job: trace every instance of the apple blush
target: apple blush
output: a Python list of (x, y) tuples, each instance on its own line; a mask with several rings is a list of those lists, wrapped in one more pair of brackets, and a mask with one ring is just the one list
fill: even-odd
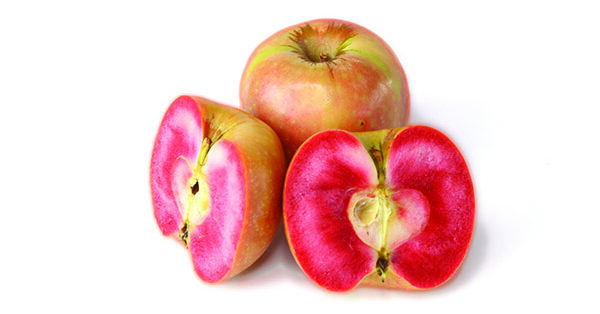
[(389, 46), (375, 34), (361, 26), (341, 20), (324, 19), (306, 22), (281, 30), (264, 41), (254, 50), (247, 63), (240, 83), (240, 99), (242, 108), (270, 125), (280, 138), (288, 160), (292, 157), (297, 148), (314, 133), (329, 129), (341, 129), (351, 131), (369, 131), (403, 126), (407, 123), (409, 112), (409, 93), (405, 74), (397, 58)]
[(195, 271), (202, 280), (209, 282), (218, 282), (235, 275), (249, 266), (263, 253), (271, 241), (278, 227), (281, 216), (281, 190), (285, 168), (285, 159), (282, 147), (276, 135), (266, 124), (242, 111), (195, 96), (181, 96), (174, 101), (168, 109), (161, 123), (155, 141), (151, 159), (150, 180), (154, 214), (159, 227), (163, 234), (173, 236), (180, 240), (190, 252)]
[(473, 231), (475, 207), (473, 186), (467, 166), (458, 149), (446, 136), (434, 129), (422, 125), (376, 131), (351, 133), (341, 130), (323, 131), (311, 137), (298, 149), (289, 166), (285, 182), (283, 200), (283, 215), (287, 239), (295, 259), (307, 276), (320, 286), (333, 291), (347, 291), (361, 283), (410, 290), (433, 288), (447, 281), (457, 270), (465, 256)]

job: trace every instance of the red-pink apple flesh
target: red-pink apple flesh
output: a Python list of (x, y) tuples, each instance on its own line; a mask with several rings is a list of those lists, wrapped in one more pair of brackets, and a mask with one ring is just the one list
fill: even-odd
[(269, 124), (280, 137), (288, 159), (292, 157), (296, 149), (311, 135), (326, 129), (342, 129), (352, 131), (366, 131), (405, 126), (409, 113), (409, 94), (405, 74), (397, 58), (389, 46), (375, 34), (361, 26), (341, 20), (323, 19), (302, 23), (282, 30), (271, 36), (258, 46), (248, 60), (241, 82), (240, 95), (242, 108)]
[(314, 135), (301, 146), (290, 163), (284, 187), (284, 220), (287, 238), (296, 261), (309, 278), (326, 289), (337, 291), (351, 290), (360, 283), (406, 289), (426, 289), (435, 287), (445, 282), (455, 273), (465, 256), (473, 231), (475, 207), (473, 186), (465, 161), (457, 148), (446, 136), (434, 129), (422, 126), (412, 126), (403, 128), (353, 133), (341, 130), (327, 130)]
[(242, 111), (197, 96), (181, 96), (172, 103), (161, 122), (152, 153), (150, 180), (155, 217), (162, 234), (176, 236), (189, 248), (196, 273), (206, 282), (217, 282), (233, 276), (251, 265), (265, 250), (273, 238), (281, 216), (281, 189), (285, 167), (285, 159), (282, 147), (276, 135), (266, 124)]

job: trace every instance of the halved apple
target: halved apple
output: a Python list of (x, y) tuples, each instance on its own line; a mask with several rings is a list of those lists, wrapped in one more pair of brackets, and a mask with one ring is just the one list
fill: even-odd
[(218, 282), (239, 273), (253, 263), (264, 251), (271, 241), (278, 227), (281, 216), (281, 190), (285, 166), (284, 152), (276, 135), (266, 124), (242, 111), (195, 96), (181, 96), (172, 103), (162, 121), (155, 141), (151, 163), (150, 179), (155, 218), (163, 234), (176, 236), (189, 248), (195, 269), (200, 278), (208, 282)]
[(351, 290), (360, 283), (406, 289), (424, 289), (436, 287), (450, 278), (461, 264), (469, 245), (473, 229), (475, 208), (473, 186), (465, 161), (453, 143), (439, 131), (422, 126), (356, 133), (339, 130), (324, 131), (313, 136), (300, 147), (289, 165), (284, 188), (284, 221), (289, 244), (296, 261), (309, 278), (326, 289), (337, 291)]

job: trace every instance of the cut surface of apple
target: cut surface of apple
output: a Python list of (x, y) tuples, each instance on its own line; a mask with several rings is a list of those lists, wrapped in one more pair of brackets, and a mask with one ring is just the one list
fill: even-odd
[(406, 289), (424, 289), (436, 287), (449, 279), (460, 266), (469, 245), (473, 229), (475, 208), (473, 186), (465, 161), (456, 147), (446, 136), (434, 129), (422, 125), (403, 128), (354, 133), (338, 130), (324, 131), (313, 136), (300, 147), (289, 166), (284, 189), (284, 220), (288, 241), (294, 257), (306, 275), (323, 288), (336, 291), (350, 290), (360, 283)]
[(255, 261), (264, 251), (272, 239), (279, 224), (280, 217), (281, 186), (285, 169), (284, 153), (276, 134), (264, 123), (242, 111), (195, 96), (181, 96), (174, 101), (167, 111), (159, 128), (152, 155), (150, 179), (155, 218), (162, 233), (179, 238), (190, 251), (195, 270), (202, 279), (208, 282), (217, 282), (237, 274)]

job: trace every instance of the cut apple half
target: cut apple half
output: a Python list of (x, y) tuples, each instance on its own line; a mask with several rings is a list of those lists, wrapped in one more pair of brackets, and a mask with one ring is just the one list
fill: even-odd
[(189, 249), (196, 273), (206, 282), (217, 282), (237, 274), (255, 261), (267, 247), (274, 235), (280, 219), (281, 186), (285, 169), (284, 153), (276, 135), (268, 126), (245, 112), (195, 96), (183, 96), (176, 99), (168, 109), (159, 128), (152, 155), (150, 179), (155, 218), (163, 234), (175, 236)]
[(350, 290), (361, 283), (404, 289), (426, 289), (435, 287), (445, 282), (455, 273), (465, 256), (472, 234), (475, 208), (473, 186), (465, 161), (453, 143), (439, 131), (422, 125), (403, 128), (357, 133), (335, 130), (324, 131), (313, 136), (300, 147), (289, 166), (284, 189), (284, 220), (288, 241), (294, 257), (306, 275), (323, 288), (336, 291)]

